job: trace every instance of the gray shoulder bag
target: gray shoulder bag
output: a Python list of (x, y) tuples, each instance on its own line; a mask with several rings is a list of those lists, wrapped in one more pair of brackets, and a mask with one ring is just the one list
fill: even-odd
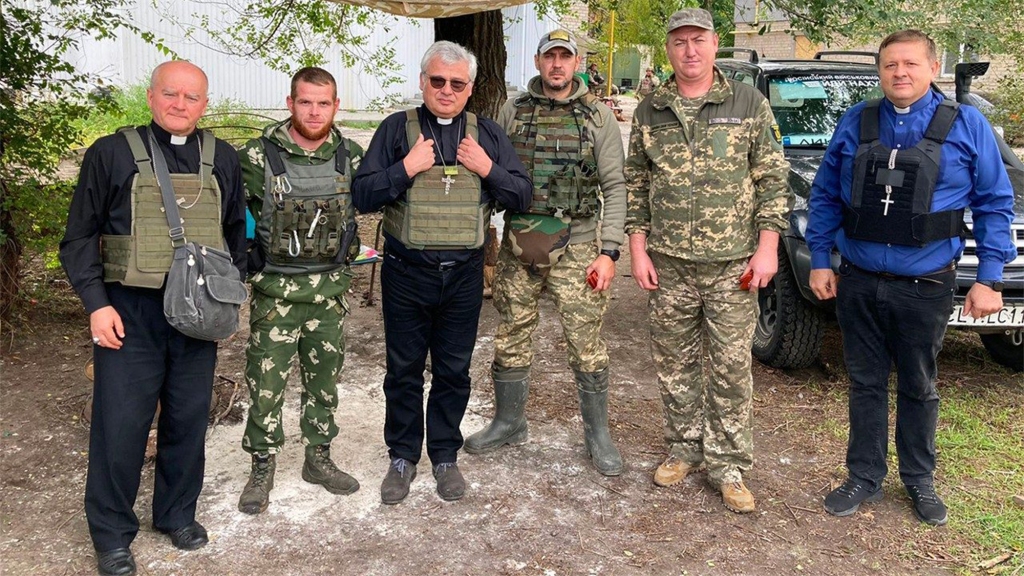
[(161, 193), (169, 228), (169, 234), (174, 252), (172, 262), (165, 281), (164, 314), (169, 324), (180, 332), (193, 338), (211, 341), (227, 338), (238, 330), (240, 305), (247, 299), (247, 291), (229, 252), (187, 241), (182, 223), (168, 169), (161, 150), (150, 133), (151, 158)]

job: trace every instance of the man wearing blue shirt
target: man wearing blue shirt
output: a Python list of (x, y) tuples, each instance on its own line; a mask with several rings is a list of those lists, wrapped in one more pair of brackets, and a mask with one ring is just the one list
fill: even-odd
[[(825, 497), (824, 509), (837, 517), (853, 514), (862, 502), (879, 501), (885, 475), (888, 431), (888, 376), (894, 362), (898, 376), (896, 438), (900, 475), (919, 519), (934, 526), (947, 523), (947, 512), (933, 485), (938, 397), (935, 386), (936, 359), (952, 308), (957, 262), (963, 251), (963, 209), (971, 209), (979, 263), (977, 281), (967, 295), (963, 310), (978, 319), (1002, 309), (1001, 270), (1016, 255), (1010, 234), (1013, 192), (989, 124), (976, 108), (954, 104), (930, 86), (939, 69), (934, 41), (918, 30), (904, 30), (885, 37), (879, 48), (879, 75), (885, 99), (854, 105), (840, 121), (812, 186), (807, 239), (812, 255), (811, 288), (819, 299), (836, 298), (836, 311), (843, 337), (845, 362), (851, 380), (849, 406), (850, 432), (847, 455), (848, 480)], [(837, 246), (843, 258), (838, 277), (830, 268), (830, 252)]]

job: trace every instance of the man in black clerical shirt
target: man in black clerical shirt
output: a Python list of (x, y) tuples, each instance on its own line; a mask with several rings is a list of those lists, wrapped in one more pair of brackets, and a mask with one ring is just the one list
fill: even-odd
[[(406, 498), (421, 455), (425, 424), (427, 448), (439, 495), (447, 501), (462, 498), (466, 484), (455, 462), (463, 441), (459, 428), (470, 394), (469, 368), (476, 338), (483, 288), (483, 247), (491, 209), (527, 210), (533, 185), (504, 132), (495, 122), (464, 111), (477, 71), (476, 56), (458, 44), (440, 40), (428, 48), (421, 62), (420, 86), (425, 105), (387, 117), (376, 132), (353, 181), (353, 203), (362, 212), (384, 211), (385, 253), (381, 282), (387, 358), (385, 382), (386, 412), (384, 435), (392, 462), (380, 490), (384, 504), (395, 504)], [(425, 360), (429, 351), (431, 358), (431, 389), (424, 417), (423, 400)]]
[(245, 271), (245, 229), (244, 200), (238, 156), (229, 144), (195, 129), (207, 105), (207, 77), (200, 68), (184, 61), (172, 61), (154, 68), (147, 97), (153, 123), (101, 138), (87, 150), (70, 208), (66, 233), (60, 245), (60, 259), (88, 314), (94, 347), (95, 379), (85, 509), (101, 575), (135, 575), (136, 564), (129, 548), (140, 527), (133, 509), (139, 487), (146, 444), (158, 399), (161, 403), (152, 516), (154, 528), (169, 535), (174, 547), (191, 551), (208, 543), (205, 528), (195, 520), (196, 503), (203, 485), (205, 440), (217, 349), (216, 343), (190, 338), (170, 327), (163, 314), (163, 284), (172, 251), (166, 219), (134, 217), (141, 213), (162, 214), (162, 201), (156, 187), (150, 154), (162, 154), (171, 173), (187, 237), (222, 244), (231, 254), (242, 278)]

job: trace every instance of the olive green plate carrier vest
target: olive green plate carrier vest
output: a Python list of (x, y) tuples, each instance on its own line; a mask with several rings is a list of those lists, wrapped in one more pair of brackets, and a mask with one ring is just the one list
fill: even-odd
[[(105, 282), (118, 282), (126, 286), (149, 288), (160, 288), (171, 265), (173, 250), (159, 186), (150, 157), (137, 130), (131, 126), (118, 131), (126, 138), (138, 171), (131, 188), (131, 235), (101, 235), (101, 250)], [(213, 174), (215, 139), (208, 131), (201, 131), (201, 165), (199, 174), (171, 174), (172, 185), (182, 216), (182, 225), (188, 228), (188, 241), (225, 250), (221, 220), (221, 191)]]
[[(484, 244), (490, 216), (490, 204), (480, 203), (481, 183), (479, 176), (464, 167), (460, 167), (457, 175), (451, 176), (450, 189), (446, 192), (444, 166), (434, 166), (415, 177), (412, 185), (406, 192), (406, 199), (384, 207), (383, 226), (385, 231), (402, 242), (407, 248), (421, 250), (476, 249)], [(407, 110), (406, 128), (410, 150), (422, 132), (416, 109)], [(478, 128), (476, 115), (468, 112), (466, 134), (478, 140)]]

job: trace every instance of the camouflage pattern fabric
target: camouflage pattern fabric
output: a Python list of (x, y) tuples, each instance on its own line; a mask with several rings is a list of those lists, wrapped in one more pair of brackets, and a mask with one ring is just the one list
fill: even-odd
[(539, 322), (538, 302), (543, 288), (547, 288), (559, 313), (567, 345), (570, 366), (577, 371), (589, 373), (598, 372), (608, 367), (609, 361), (606, 345), (600, 335), (603, 316), (609, 304), (609, 291), (593, 292), (586, 282), (586, 267), (599, 255), (595, 244), (570, 244), (562, 257), (551, 269), (544, 279), (529, 273), (513, 254), (510, 240), (506, 237), (499, 252), (493, 296), (494, 305), (500, 316), (500, 322), (495, 339), (495, 364), (504, 368), (528, 367), (533, 363), (533, 334)]
[[(298, 354), (300, 378), (302, 384), (300, 425), (303, 445), (308, 447), (329, 444), (338, 431), (333, 415), (338, 404), (337, 379), (344, 363), (344, 337), (343, 328), (347, 305), (343, 296), (322, 297), (313, 302), (297, 302), (270, 296), (254, 291), (251, 307), (250, 334), (246, 350), (247, 363), (245, 377), (250, 394), (250, 408), (242, 443), (246, 452), (278, 453), (284, 443), (281, 416), (285, 389), (294, 357)], [(292, 282), (300, 282), (305, 278), (300, 276)]]
[(508, 231), (512, 252), (532, 275), (543, 278), (564, 254), (570, 239), (570, 219), (528, 214), (514, 214), (509, 217)]
[(746, 259), (715, 263), (696, 263), (653, 252), (651, 257), (659, 276), (659, 289), (650, 294), (649, 311), (653, 356), (664, 406), (665, 438), (671, 454), (692, 465), (706, 463), (710, 482), (716, 486), (742, 480), (742, 474), (750, 469), (753, 461), (751, 348), (757, 310), (756, 294), (739, 289), (738, 280), (746, 265)]
[(648, 235), (648, 250), (698, 262), (721, 262), (749, 257), (755, 250), (759, 230), (783, 231), (787, 226), (792, 197), (787, 184), (788, 164), (773, 133), (774, 118), (767, 100), (752, 87), (729, 81), (715, 68), (715, 81), (710, 91), (700, 100), (687, 102), (677, 94), (674, 78), (670, 78), (639, 105), (634, 116), (625, 170), (629, 195), (626, 228), (627, 234), (644, 233)]

